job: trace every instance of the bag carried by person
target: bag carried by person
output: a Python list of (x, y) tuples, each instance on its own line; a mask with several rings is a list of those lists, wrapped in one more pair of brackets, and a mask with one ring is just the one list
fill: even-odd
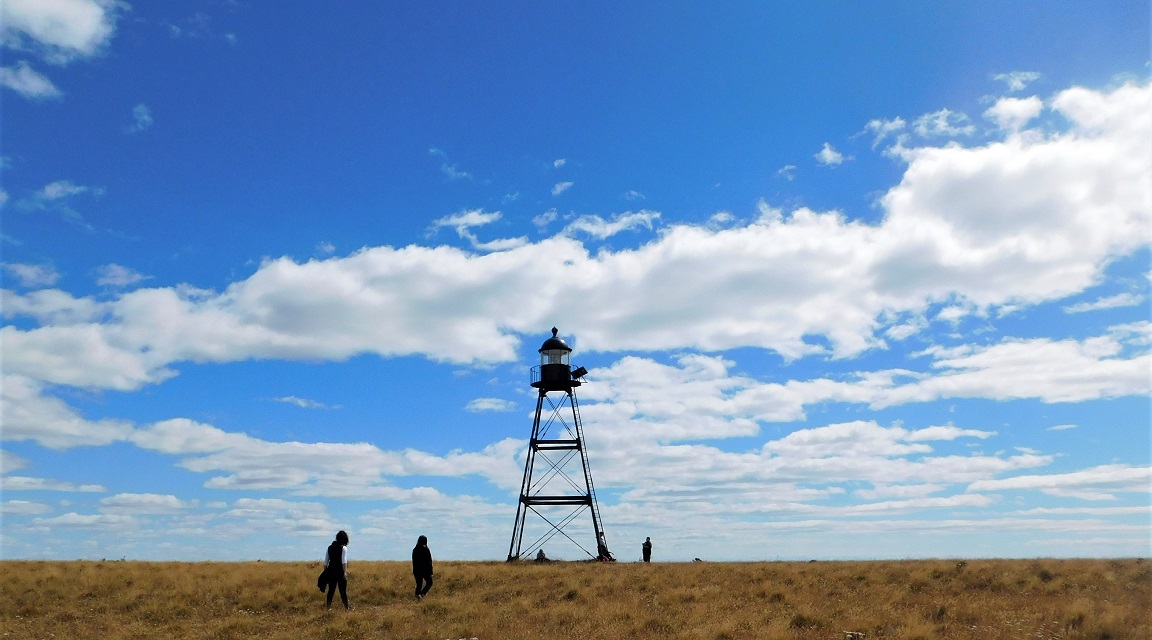
[(327, 576), (328, 572), (327, 567), (326, 567), (319, 576), (317, 580), (317, 586), (320, 591), (323, 592), (326, 590), (328, 582)]

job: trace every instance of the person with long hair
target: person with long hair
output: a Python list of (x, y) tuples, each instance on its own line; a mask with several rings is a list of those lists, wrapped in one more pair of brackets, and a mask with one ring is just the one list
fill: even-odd
[(426, 595), (433, 585), (433, 566), (431, 554), (427, 544), (428, 540), (426, 536), (420, 535), (412, 553), (412, 568), (416, 586), (415, 594), (418, 599), (422, 599)]
[(335, 539), (329, 546), (325, 555), (325, 566), (324, 573), (327, 591), (326, 600), (326, 606), (330, 608), (337, 588), (345, 608), (350, 609), (347, 593), (347, 546), (349, 542), (349, 535), (342, 530), (336, 534)]

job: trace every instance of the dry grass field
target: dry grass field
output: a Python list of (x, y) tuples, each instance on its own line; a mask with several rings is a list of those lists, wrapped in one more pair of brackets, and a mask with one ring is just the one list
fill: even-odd
[(556, 563), (438, 562), (435, 588), (424, 601), (415, 601), (407, 562), (359, 562), (352, 564), (349, 591), (354, 610), (326, 609), (314, 581), (321, 568), (315, 563), (245, 563), (45, 562), (3, 561), (0, 588), (0, 638), (285, 638), (541, 639), (642, 638), (767, 638), (844, 639), (846, 630), (864, 632), (867, 639), (1152, 639), (1152, 562), (1141, 559), (1095, 560), (1043, 560), (713, 563)]

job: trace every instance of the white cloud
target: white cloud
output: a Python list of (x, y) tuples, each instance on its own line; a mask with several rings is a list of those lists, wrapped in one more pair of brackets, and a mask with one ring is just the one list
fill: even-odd
[(508, 412), (516, 410), (518, 406), (515, 402), (499, 398), (477, 398), (472, 400), (466, 405), (465, 410), (471, 412)]
[(545, 228), (559, 217), (558, 213), (555, 209), (551, 209), (534, 217), (532, 221), (537, 228), (541, 230)]
[(329, 407), (322, 403), (310, 399), (291, 396), (288, 396), (273, 398), (274, 401), (294, 405), (301, 408), (308, 409), (324, 409)]
[(475, 227), (484, 226), (500, 220), (503, 215), (499, 212), (486, 212), (481, 209), (465, 210), (458, 213), (438, 219), (433, 224), (432, 228), (433, 232), (442, 227), (449, 227), (454, 228), (459, 237), (469, 241), (473, 248), (483, 251), (508, 251), (524, 245), (528, 242), (526, 237), (509, 238), (499, 239), (487, 242), (481, 242), (471, 229)]
[[(884, 332), (938, 308), (942, 299), (975, 314), (1007, 304), (1018, 308), (1068, 297), (1097, 284), (1108, 262), (1148, 244), (1152, 223), (1152, 163), (1145, 152), (1152, 137), (1145, 113), (1152, 110), (1152, 90), (1147, 86), (1126, 85), (1106, 94), (1077, 89), (1057, 94), (1051, 105), (1071, 122), (1067, 130), (1023, 136), (972, 147), (957, 145), (906, 149), (908, 166), (901, 182), (881, 198), (884, 219), (873, 225), (803, 208), (727, 228), (682, 224), (667, 226), (657, 238), (633, 249), (590, 251), (583, 243), (563, 234), (531, 243), (521, 239), (499, 240), (505, 251), (483, 255), (448, 247), (371, 247), (344, 257), (298, 263), (286, 258), (265, 261), (253, 275), (216, 294), (169, 288), (137, 289), (99, 303), (102, 314), (86, 323), (0, 329), (6, 370), (45, 382), (128, 389), (168, 378), (176, 361), (225, 362), (249, 358), (340, 359), (361, 353), (495, 361), (514, 359), (520, 334), (535, 332), (561, 309), (580, 330), (581, 347), (589, 350), (724, 349), (754, 345), (794, 358), (820, 352), (845, 358), (882, 345)], [(472, 209), (439, 220), (483, 251), (495, 245), (474, 240), (473, 228), (498, 221), (499, 213)], [(65, 301), (76, 308), (97, 306), (90, 298)], [(1096, 366), (1128, 366), (1116, 361)]]
[(924, 137), (946, 137), (969, 136), (975, 132), (975, 128), (966, 114), (955, 112), (946, 108), (921, 116), (914, 121), (913, 128), (916, 133)]
[(905, 385), (895, 386), (878, 394), (871, 403), (876, 407), (946, 398), (973, 397), (1002, 399), (1038, 398), (1048, 402), (1074, 402), (1092, 399), (1151, 393), (1152, 385), (1147, 373), (1152, 363), (1152, 355), (1145, 351), (1126, 358), (1121, 355), (1126, 345), (1136, 345), (1149, 330), (1148, 323), (1131, 329), (1115, 328), (1117, 333), (1083, 340), (1053, 340), (1049, 339), (1007, 340), (999, 344), (983, 347), (964, 346), (953, 349), (932, 348), (928, 352), (937, 358), (932, 367), (940, 373)]
[(566, 163), (566, 159), (561, 158), (559, 159), (554, 160), (553, 165), (556, 168), (563, 167)]
[(795, 177), (796, 165), (788, 164), (777, 170), (776, 175), (780, 176), (789, 181), (793, 181)]
[(20, 285), (26, 288), (38, 288), (54, 285), (61, 275), (50, 265), (37, 265), (13, 263), (3, 263), (4, 270), (19, 281)]
[(1060, 431), (1074, 429), (1079, 427), (1075, 424), (1062, 424), (1060, 425), (1055, 425), (1047, 428), (1047, 430), (1052, 431)]
[(128, 439), (140, 448), (184, 457), (178, 465), (196, 473), (218, 473), (204, 484), (213, 489), (253, 490), (288, 489), (299, 495), (380, 499), (403, 501), (438, 493), (428, 488), (403, 489), (394, 486), (386, 479), (391, 476), (427, 475), (453, 477), (478, 475), (509, 489), (519, 481), (515, 457), (523, 450), (523, 441), (509, 439), (493, 444), (478, 452), (455, 451), (441, 457), (414, 450), (385, 451), (366, 443), (350, 444), (334, 443), (270, 442), (239, 433), (226, 432), (212, 426), (184, 419), (171, 419), (136, 430)]
[(874, 150), (880, 143), (891, 135), (895, 134), (905, 129), (906, 123), (903, 118), (897, 117), (891, 120), (883, 119), (875, 119), (871, 120), (866, 124), (865, 131), (873, 134), (874, 137), (872, 145)]
[(95, 484), (76, 485), (66, 482), (40, 478), (6, 475), (0, 478), (0, 487), (5, 491), (21, 491), (25, 490), (40, 491), (85, 492), (105, 492), (106, 490), (103, 486)]
[(1066, 313), (1081, 313), (1099, 310), (1132, 306), (1136, 306), (1144, 302), (1146, 296), (1142, 295), (1138, 295), (1126, 292), (1106, 297), (1100, 298), (1094, 301), (1077, 303), (1063, 308)]
[(98, 506), (101, 513), (127, 515), (133, 516), (145, 515), (171, 514), (197, 506), (196, 502), (186, 502), (172, 495), (129, 493), (122, 493), (100, 499)]
[(0, 514), (9, 515), (41, 515), (49, 512), (53, 509), (48, 505), (42, 503), (22, 500), (8, 500), (0, 504)]
[(28, 40), (50, 60), (56, 62), (66, 62), (76, 58), (96, 55), (108, 42), (114, 33), (119, 11), (123, 5), (111, 0), (4, 0), (3, 38), (6, 46), (26, 47)]
[(969, 492), (1023, 490), (1036, 490), (1052, 495), (1090, 500), (1115, 500), (1115, 493), (1134, 493), (1149, 494), (1152, 487), (1152, 467), (1140, 467), (1113, 463), (1079, 471), (1059, 474), (1014, 476), (1010, 478), (974, 481), (968, 488)]
[(457, 164), (451, 164), (445, 163), (441, 165), (441, 171), (452, 180), (467, 179), (471, 179), (472, 175), (468, 172), (460, 169)]
[(631, 201), (639, 199), (640, 200), (646, 199), (643, 193), (636, 190), (630, 190), (624, 193), (624, 199)]
[(1038, 508), (1029, 509), (1018, 512), (1019, 515), (1088, 515), (1101, 516), (1124, 515), (1152, 515), (1152, 504), (1132, 507), (1060, 507)]
[(5, 450), (0, 450), (0, 474), (6, 474), (24, 468), (28, 465), (28, 461), (12, 453)]
[(140, 521), (132, 516), (112, 514), (80, 514), (72, 512), (51, 518), (38, 518), (34, 521), (37, 525), (50, 527), (54, 529), (72, 529), (117, 530), (122, 531), (139, 530)]
[(551, 192), (553, 196), (557, 196), (563, 193), (573, 186), (574, 183), (570, 181), (565, 181), (556, 184), (552, 187)]
[(829, 143), (825, 142), (822, 149), (814, 156), (819, 164), (826, 166), (837, 166), (841, 164), (845, 161), (845, 156), (840, 152), (834, 149)]
[(1002, 81), (1006, 84), (1009, 91), (1021, 91), (1025, 89), (1027, 85), (1039, 79), (1042, 75), (1038, 72), (1026, 71), (1016, 71), (1012, 72), (993, 75), (994, 80)]
[(997, 123), (1001, 129), (1012, 132), (1016, 132), (1023, 128), (1026, 124), (1040, 114), (1044, 106), (1043, 101), (1039, 98), (1034, 96), (1027, 98), (1003, 98), (999, 100), (984, 113), (984, 117)]
[(72, 207), (71, 202), (78, 196), (86, 194), (93, 197), (101, 197), (104, 193), (104, 188), (77, 185), (68, 180), (59, 180), (48, 184), (31, 196), (23, 199), (18, 202), (19, 207), (26, 210), (37, 210), (49, 212), (56, 214), (66, 221), (92, 230), (91, 226), (86, 222), (81, 214)]
[(140, 282), (148, 278), (132, 269), (115, 263), (101, 266), (97, 268), (97, 276), (96, 283), (101, 286), (117, 288), (127, 287)]
[(45, 447), (59, 449), (88, 445), (103, 445), (125, 439), (133, 430), (130, 424), (111, 419), (90, 421), (83, 418), (71, 407), (59, 399), (44, 395), (40, 384), (22, 377), (5, 373), (0, 394), (4, 419), (3, 439), (10, 441), (32, 440)]
[(150, 128), (154, 122), (150, 107), (145, 104), (138, 104), (132, 109), (133, 123), (125, 128), (125, 132), (130, 134), (144, 131)]
[[(104, 305), (90, 298), (78, 299), (59, 289), (39, 289), (20, 296), (8, 290), (0, 290), (0, 301), (4, 317), (28, 316), (45, 325), (67, 325), (90, 322), (98, 318), (106, 309)], [(49, 278), (52, 274), (35, 273), (29, 274), (36, 278)]]
[(60, 180), (45, 185), (37, 195), (39, 199), (47, 201), (63, 199), (73, 195), (81, 194), (92, 190), (88, 187), (76, 185), (67, 180)]
[(582, 233), (598, 239), (604, 239), (625, 231), (641, 228), (652, 229), (653, 223), (660, 218), (660, 213), (647, 210), (636, 212), (627, 212), (613, 216), (611, 220), (606, 220), (596, 215), (587, 215), (581, 216), (566, 226), (562, 233), (568, 235), (574, 235)]
[(55, 99), (63, 96), (63, 92), (54, 85), (49, 78), (31, 68), (26, 61), (21, 61), (14, 66), (0, 68), (0, 84), (18, 93), (23, 97), (33, 100)]

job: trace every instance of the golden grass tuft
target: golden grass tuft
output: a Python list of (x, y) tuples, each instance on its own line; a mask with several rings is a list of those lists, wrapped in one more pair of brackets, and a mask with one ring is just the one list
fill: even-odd
[(936, 560), (881, 562), (659, 563), (651, 564), (439, 562), (435, 587), (425, 600), (415, 601), (407, 562), (354, 562), (348, 589), (355, 610), (324, 609), (324, 596), (315, 589), (317, 563), (195, 563), (3, 561), (0, 594), (0, 638), (299, 638), (500, 639), (679, 638), (717, 640), (745, 638), (788, 639), (844, 638), (844, 631), (863, 631), (868, 639), (1028, 639), (1095, 640), (1152, 638), (1152, 564), (1142, 559), (1102, 560), (1052, 560)]

